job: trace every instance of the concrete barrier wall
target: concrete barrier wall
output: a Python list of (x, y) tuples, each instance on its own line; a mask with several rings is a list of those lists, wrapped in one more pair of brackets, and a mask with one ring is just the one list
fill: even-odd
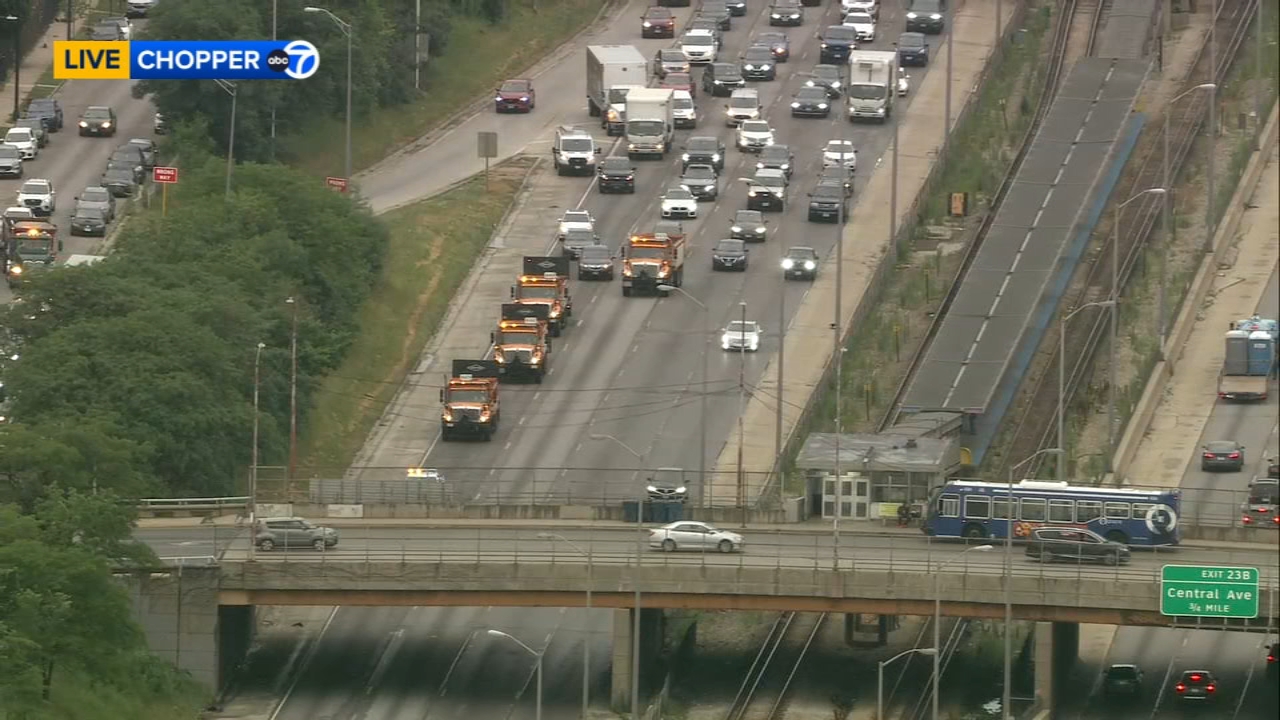
[(221, 575), (218, 567), (206, 568), (175, 568), (172, 572), (139, 574), (121, 577), (133, 597), (134, 618), (144, 631), (149, 649), (159, 657), (190, 673), (193, 678), (210, 688), (216, 688), (220, 682), (218, 589)]
[(1260, 149), (1254, 152), (1243, 174), (1213, 241), (1214, 252), (1204, 258), (1193, 280), (1183, 305), (1168, 337), (1163, 359), (1157, 362), (1113, 456), (1114, 478), (1124, 479), (1160, 404), (1164, 388), (1176, 370), (1177, 361), (1196, 323), (1196, 317), (1212, 285), (1214, 276), (1225, 251), (1229, 248), (1238, 229), (1245, 203), (1253, 193), (1276, 143), (1280, 105), (1279, 101), (1271, 109), (1268, 120), (1261, 133)]

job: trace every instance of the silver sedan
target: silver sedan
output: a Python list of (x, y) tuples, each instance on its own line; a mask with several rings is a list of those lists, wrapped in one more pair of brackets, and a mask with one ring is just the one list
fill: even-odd
[(672, 552), (680, 550), (700, 551), (704, 552), (715, 550), (723, 553), (740, 552), (743, 547), (743, 537), (737, 534), (719, 529), (707, 523), (692, 521), (679, 521), (650, 530), (649, 544), (651, 548)]

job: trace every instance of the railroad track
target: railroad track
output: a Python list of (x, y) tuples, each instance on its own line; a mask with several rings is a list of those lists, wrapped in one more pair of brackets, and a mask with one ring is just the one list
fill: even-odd
[(827, 617), (827, 613), (816, 614), (812, 613), (783, 612), (776, 619), (747, 672), (724, 720), (777, 720), (784, 712), (789, 689), (813, 642)]
[[(1053, 365), (1048, 365), (1037, 378), (1029, 402), (1025, 401), (1000, 471), (1002, 477), (1011, 459), (1025, 458), (1056, 443), (1057, 386)], [(1258, 0), (1229, 0), (1221, 2), (1214, 22), (1217, 37), (1216, 68), (1211, 68), (1208, 42), (1202, 47), (1186, 83), (1186, 88), (1207, 82), (1222, 84), (1249, 29)], [(1080, 313), (1059, 341), (1067, 344), (1067, 363), (1064, 403), (1069, 409), (1076, 393), (1089, 376), (1098, 347), (1109, 334), (1110, 311), (1105, 308), (1087, 308)], [(1120, 236), (1118, 282), (1122, 294), (1161, 214), (1163, 198), (1148, 194), (1123, 210), (1120, 219), (1125, 232)], [(1170, 123), (1170, 177), (1175, 179), (1206, 119), (1210, 101), (1202, 93), (1195, 93), (1164, 114), (1160, 124), (1152, 126), (1154, 133), (1164, 132), (1164, 123)], [(1111, 233), (1107, 233), (1079, 291), (1061, 306), (1074, 307), (1111, 296)], [(1113, 191), (1114, 198), (1129, 198), (1146, 188), (1163, 186), (1162, 148), (1153, 142), (1137, 172)], [(1035, 476), (1044, 460), (1042, 456), (1027, 469), (1027, 477)]]
[(1100, 19), (1113, 0), (1063, 0), (1058, 16), (1054, 20), (1054, 32), (1045, 84), (1039, 95), (1032, 121), (1019, 143), (1017, 153), (994, 196), (977, 234), (965, 251), (960, 268), (932, 320), (921, 343), (917, 347), (886, 411), (879, 422), (878, 431), (883, 432), (893, 424), (909, 384), (925, 357), (941, 325), (964, 282), (968, 271), (979, 252), (1004, 200), (1018, 173), (1035, 136), (1056, 95), (1063, 73), (1071, 31), (1077, 13), (1088, 12), (1093, 14), (1087, 46), (1091, 53), (1100, 25)]

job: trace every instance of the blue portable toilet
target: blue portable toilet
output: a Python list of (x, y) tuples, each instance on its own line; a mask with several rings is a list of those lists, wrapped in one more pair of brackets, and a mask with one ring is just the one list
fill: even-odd
[(1263, 330), (1257, 330), (1249, 334), (1247, 359), (1249, 375), (1267, 375), (1271, 372), (1275, 359), (1275, 341), (1269, 333)]

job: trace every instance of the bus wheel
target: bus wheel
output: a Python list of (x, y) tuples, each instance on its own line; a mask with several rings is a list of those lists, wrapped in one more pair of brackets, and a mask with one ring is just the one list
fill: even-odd
[(965, 527), (962, 534), (964, 538), (981, 539), (986, 537), (986, 532), (981, 526), (974, 524), (970, 524)]
[(1109, 541), (1127, 545), (1129, 540), (1127, 536), (1124, 532), (1117, 530), (1113, 530), (1105, 533), (1105, 538)]

